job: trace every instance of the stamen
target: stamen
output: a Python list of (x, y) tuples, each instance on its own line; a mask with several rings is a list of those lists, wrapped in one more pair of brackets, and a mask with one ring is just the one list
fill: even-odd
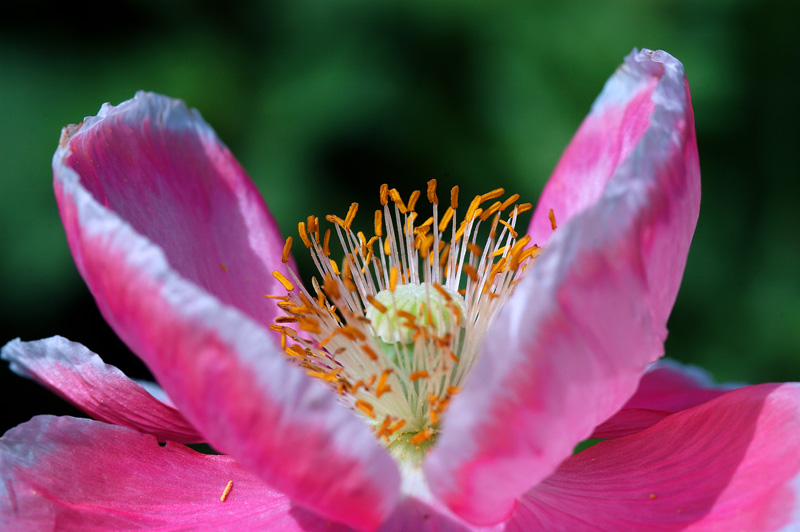
[(436, 189), (437, 183), (436, 179), (433, 179), (427, 182), (427, 197), (429, 202), (434, 205), (438, 205), (438, 198), (436, 194)]
[(556, 219), (552, 207), (549, 211), (548, 216), (551, 223), (551, 227), (554, 232), (557, 228)]
[(273, 272), (273, 277), (280, 282), (285, 289), (290, 292), (295, 289), (293, 285), (282, 273), (277, 270)]
[(286, 240), (285, 245), (282, 252), (282, 263), (287, 263), (290, 259), (290, 253), (293, 239), (290, 235)]
[(220, 499), (221, 502), (225, 502), (227, 499), (232, 489), (233, 485), (233, 481), (231, 480), (230, 479), (225, 487), (221, 496)]
[[(435, 178), (427, 182), (426, 196), (432, 208), (431, 217), (416, 211), (422, 192), (413, 190), (406, 204), (397, 189), (380, 186), (381, 209), (375, 210), (371, 236), (352, 228), (359, 206), (353, 202), (344, 218), (329, 214), (324, 218), (333, 225), (320, 234), (319, 218), (311, 216), (298, 224), (298, 233), (319, 271), (319, 278), (313, 278), (310, 291), (303, 287), (294, 271), (288, 279), (279, 270), (273, 273), (287, 294), (273, 297), (282, 313), (269, 328), (280, 334), (280, 344), (288, 359), (306, 374), (323, 382), (350, 408), (372, 425), (373, 434), (401, 460), (421, 461), (434, 440), (448, 406), (477, 361), (489, 326), (541, 249), (515, 230), (519, 214), (533, 207), (519, 203), (517, 193), (504, 200), (505, 191), (500, 188), (473, 197), (464, 216), (457, 220), (459, 186), (450, 189), (450, 205), (440, 213)], [(292, 239), (288, 237), (280, 259), (289, 264)], [(330, 249), (333, 228), (340, 242), (342, 255)], [(489, 222), (488, 237), (478, 237), (482, 222)], [(330, 257), (343, 256), (338, 262)]]
[(414, 190), (416, 191), (413, 191), (408, 201), (407, 205), (408, 211), (413, 212), (417, 202), (420, 195), (421, 194), (419, 190)]
[(356, 408), (360, 410), (369, 417), (373, 419), (376, 417), (374, 411), (373, 405), (362, 399), (357, 399), (355, 403)]

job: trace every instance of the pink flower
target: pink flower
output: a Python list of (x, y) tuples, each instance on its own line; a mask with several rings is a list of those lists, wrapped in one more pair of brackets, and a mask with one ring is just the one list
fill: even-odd
[[(681, 64), (664, 52), (633, 52), (606, 86), (559, 163), (536, 208), (527, 237), (512, 229), (522, 207), (499, 190), (457, 207), (458, 224), (439, 201), (434, 183), (410, 202), (384, 187), (376, 241), (351, 232), (352, 215), (329, 220), (347, 249), (332, 252), (317, 219), (308, 219), (299, 232), (321, 269), (319, 284), (302, 289), (276, 225), (246, 174), (200, 116), (180, 102), (146, 92), (65, 130), (53, 161), (56, 195), (73, 257), (107, 321), (148, 366), (167, 395), (147, 391), (82, 346), (60, 338), (6, 344), (1, 354), (18, 373), (38, 380), (88, 412), (95, 420), (40, 416), (7, 432), (0, 441), (0, 527), (4, 530), (440, 530), (796, 530), (800, 523), (800, 390), (796, 384), (766, 384), (730, 390), (714, 388), (686, 368), (661, 362), (666, 322), (677, 293), (699, 209), (699, 166), (689, 92)], [(203, 441), (226, 455), (202, 455), (181, 444)], [(575, 445), (593, 434), (607, 440), (573, 456)], [(494, 227), (488, 243), (476, 238), (478, 221)], [(422, 204), (427, 201), (437, 216), (429, 223)]]

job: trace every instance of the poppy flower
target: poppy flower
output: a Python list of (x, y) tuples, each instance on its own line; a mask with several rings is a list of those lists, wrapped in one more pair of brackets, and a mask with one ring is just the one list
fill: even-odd
[[(699, 166), (689, 90), (681, 64), (665, 52), (634, 51), (608, 82), (542, 192), (527, 232), (517, 227), (518, 215), (531, 207), (499, 188), (466, 200), (432, 182), (408, 197), (384, 185), (367, 235), (353, 224), (360, 206), (322, 221), (313, 216), (301, 220), (296, 238), (284, 239), (252, 182), (201, 116), (179, 101), (147, 92), (64, 130), (53, 161), (56, 197), (74, 260), (107, 322), (151, 370), (159, 386), (134, 382), (84, 347), (59, 337), (32, 342), (10, 341), (1, 353), (15, 371), (45, 384), (95, 418), (38, 416), (6, 433), (0, 441), (0, 522), (5, 530), (69, 529), (246, 530), (791, 530), (800, 523), (799, 389), (796, 384), (765, 384), (729, 390), (711, 386), (686, 367), (661, 363), (667, 320), (677, 294), (700, 207)], [(320, 275), (306, 286), (297, 278), (291, 252), (311, 253)], [(183, 444), (205, 441), (221, 454), (201, 454)], [(604, 440), (576, 454), (574, 446), (593, 435)]]

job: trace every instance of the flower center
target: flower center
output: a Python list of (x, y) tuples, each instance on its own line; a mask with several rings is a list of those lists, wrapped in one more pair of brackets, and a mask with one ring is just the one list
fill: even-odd
[[(312, 279), (311, 290), (304, 288), (293, 271), (291, 281), (277, 271), (273, 274), (283, 285), (287, 295), (273, 296), (284, 313), (269, 327), (281, 333), (281, 345), (289, 359), (306, 370), (307, 374), (328, 383), (344, 403), (369, 421), (376, 435), (399, 460), (418, 464), (433, 444), (447, 406), (473, 368), (488, 327), (541, 247), (529, 244), (530, 236), (519, 237), (514, 228), (519, 214), (531, 208), (530, 204), (517, 204), (518, 194), (499, 200), (506, 192), (501, 188), (473, 198), (462, 220), (457, 220), (458, 186), (451, 190), (450, 205), (440, 217), (435, 179), (428, 183), (427, 196), (433, 214), (420, 224), (415, 207), (421, 193), (416, 190), (405, 203), (398, 192), (383, 185), (380, 191), (381, 209), (375, 211), (372, 237), (351, 228), (359, 205), (353, 202), (345, 218), (330, 215), (325, 218), (332, 224), (345, 255), (339, 264), (330, 257), (331, 228), (321, 232), (318, 219), (312, 215), (298, 225), (300, 239), (309, 250), (321, 277)], [(292, 242), (288, 237), (282, 259), (287, 263)], [(481, 225), (488, 228), (488, 236), (478, 239)]]

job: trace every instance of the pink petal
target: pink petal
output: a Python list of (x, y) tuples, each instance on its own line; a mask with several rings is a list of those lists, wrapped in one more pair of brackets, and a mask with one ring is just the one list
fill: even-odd
[[(82, 531), (139, 530), (175, 531), (180, 530), (232, 531), (236, 530), (283, 531), (335, 531), (344, 529), (293, 505), (287, 497), (270, 488), (228, 457), (201, 454), (179, 444), (169, 443), (162, 448), (152, 436), (95, 421), (65, 417), (40, 416), (7, 432), (0, 441), (0, 470), (3, 481), (0, 485), (0, 528), (5, 531), (60, 530)], [(234, 482), (224, 503), (220, 499), (229, 481)]]
[(595, 429), (592, 438), (606, 439), (619, 437), (637, 432), (651, 426), (670, 414), (693, 407), (720, 396), (733, 387), (714, 385), (709, 376), (699, 368), (683, 365), (671, 360), (664, 359), (651, 366), (642, 378), (636, 392), (620, 411)]
[(128, 427), (138, 431), (154, 435), (160, 441), (173, 441), (189, 443), (203, 442), (203, 439), (175, 408), (166, 405), (154, 397), (144, 388), (127, 377), (116, 367), (103, 363), (100, 357), (80, 344), (69, 341), (61, 336), (30, 342), (22, 342), (18, 339), (11, 341), (2, 348), (2, 359), (10, 361), (12, 370), (45, 386), (96, 419)]
[[(54, 159), (55, 190), (73, 256), (105, 317), (119, 335), (145, 362), (181, 412), (215, 448), (233, 456), (243, 466), (291, 498), (326, 517), (362, 529), (373, 529), (391, 511), (399, 490), (400, 476), (394, 461), (376, 441), (366, 424), (338, 403), (333, 393), (289, 363), (266, 327), (275, 311), (262, 294), (274, 290), (264, 264), (258, 271), (255, 260), (278, 247), (263, 245), (271, 231), (264, 216), (252, 214), (251, 186), (208, 125), (178, 101), (140, 92), (135, 99), (116, 107), (104, 106), (99, 116), (66, 130)], [(223, 281), (224, 275), (246, 265), (249, 276), (240, 283)], [(202, 255), (205, 251), (228, 262), (227, 272)], [(263, 299), (264, 311), (250, 297)]]
[[(97, 117), (90, 117), (80, 124), (66, 128), (54, 160), (54, 169), (73, 170), (79, 177), (81, 186), (93, 200), (112, 212), (135, 232), (159, 247), (172, 268), (177, 274), (201, 287), (223, 302), (236, 307), (259, 323), (270, 324), (279, 315), (277, 306), (263, 295), (286, 293), (273, 274), (274, 270), (287, 271), (281, 260), (284, 243), (276, 224), (255, 187), (236, 160), (196, 111), (187, 109), (183, 102), (158, 95), (139, 92), (135, 98), (115, 107), (105, 104)], [(81, 271), (81, 257), (68, 231), (72, 252)]]
[(598, 444), (570, 458), (550, 477), (523, 497), (507, 530), (530, 530), (533, 522), (543, 529), (571, 530), (726, 531), (750, 530), (765, 532), (777, 530), (797, 530), (800, 521), (800, 384), (791, 383), (752, 386), (732, 391), (700, 406), (674, 414), (644, 432)]
[[(495, 524), (510, 515), (519, 496), (550, 474), (599, 423), (607, 419), (629, 399), (647, 365), (663, 354), (666, 318), (681, 277), (698, 210), (699, 178), (691, 105), (682, 65), (664, 52), (634, 52), (607, 85), (569, 149), (541, 203), (531, 229), (535, 238), (545, 238), (539, 228), (542, 209), (547, 212), (555, 199), (577, 207), (566, 215), (555, 213), (560, 225), (492, 327), (483, 353), (463, 391), (452, 402), (438, 443), (425, 464), (431, 491), (459, 515), (476, 524)], [(595, 159), (599, 171), (589, 171)], [(588, 190), (573, 195), (571, 189)]]

